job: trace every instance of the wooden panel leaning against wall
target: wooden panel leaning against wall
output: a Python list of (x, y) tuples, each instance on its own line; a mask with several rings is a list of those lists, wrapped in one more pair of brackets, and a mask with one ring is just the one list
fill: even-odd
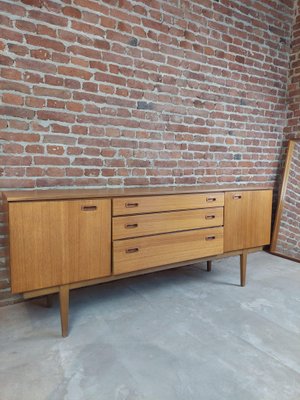
[(234, 189), (205, 191), (199, 187), (199, 193), (195, 187), (174, 190), (168, 195), (162, 188), (160, 193), (157, 189), (140, 191), (137, 198), (137, 191), (123, 190), (111, 192), (103, 190), (53, 191), (41, 192), (40, 197), (37, 192), (7, 193), (9, 219), (10, 259), (12, 292), (23, 293), (25, 298), (35, 297), (59, 292), (60, 296), (62, 331), (63, 336), (68, 336), (68, 322), (69, 290), (123, 278), (203, 261), (208, 261), (208, 270), (211, 270), (211, 260), (234, 255), (240, 255), (241, 286), (245, 286), (247, 253), (259, 249), (270, 242), (270, 234), (272, 190), (253, 189), (234, 191)]

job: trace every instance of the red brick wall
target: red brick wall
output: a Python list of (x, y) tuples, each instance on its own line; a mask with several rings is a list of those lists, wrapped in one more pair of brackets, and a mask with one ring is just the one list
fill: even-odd
[(286, 138), (300, 138), (300, 70), (300, 0), (295, 0), (295, 3), (297, 3), (296, 12), (296, 17), (294, 23), (292, 34), (291, 48), (290, 61), (289, 82), (288, 89), (288, 121), (287, 126), (285, 129)]
[[(1, 90), (0, 119), (0, 187), (5, 188), (30, 188), (91, 186), (172, 185), (215, 183), (256, 183), (273, 184), (276, 177), (286, 116), (287, 78), (290, 39), (293, 16), (293, 0), (258, 0), (254, 2), (222, 0), (97, 0), (70, 0), (60, 1), (40, 0), (0, 1), (0, 86)], [(5, 264), (0, 271), (0, 287), (7, 286), (0, 296), (0, 304), (9, 291)]]

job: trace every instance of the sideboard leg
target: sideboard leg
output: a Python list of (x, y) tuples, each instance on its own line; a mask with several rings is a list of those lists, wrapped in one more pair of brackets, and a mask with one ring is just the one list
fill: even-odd
[(243, 251), (243, 252), (240, 256), (240, 277), (241, 285), (243, 288), (246, 284), (246, 278), (247, 260), (247, 251)]
[(212, 267), (212, 261), (207, 261), (207, 272), (210, 272)]
[(61, 320), (62, 336), (67, 338), (68, 334), (69, 312), (69, 285), (65, 285), (60, 287), (59, 295), (60, 303), (60, 312)]

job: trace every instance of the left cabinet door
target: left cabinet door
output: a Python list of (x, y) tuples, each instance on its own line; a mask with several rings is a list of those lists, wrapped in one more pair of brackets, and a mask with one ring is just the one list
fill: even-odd
[(111, 274), (111, 200), (95, 200), (42, 201), (9, 203), (9, 234), (10, 250), (11, 284), (13, 293), (18, 293), (86, 280), (104, 277)]

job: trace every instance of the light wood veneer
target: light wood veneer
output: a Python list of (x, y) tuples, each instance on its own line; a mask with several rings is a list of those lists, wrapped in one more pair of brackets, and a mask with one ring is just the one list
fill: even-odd
[(223, 206), (224, 204), (224, 193), (209, 193), (205, 194), (195, 194), (169, 195), (150, 197), (145, 196), (113, 199), (113, 216), (122, 215), (148, 213), (150, 213), (179, 210), (194, 209)]
[(126, 216), (118, 217), (113, 217), (113, 240), (151, 235), (172, 232), (219, 226), (223, 226), (223, 207), (217, 207), (213, 208), (183, 211), (178, 211), (158, 213)]
[(142, 269), (154, 267), (161, 265), (171, 264), (175, 262), (187, 261), (218, 254), (223, 253), (223, 227), (204, 229), (173, 233), (161, 235), (117, 241), (114, 242), (113, 251), (113, 272), (115, 275)]

